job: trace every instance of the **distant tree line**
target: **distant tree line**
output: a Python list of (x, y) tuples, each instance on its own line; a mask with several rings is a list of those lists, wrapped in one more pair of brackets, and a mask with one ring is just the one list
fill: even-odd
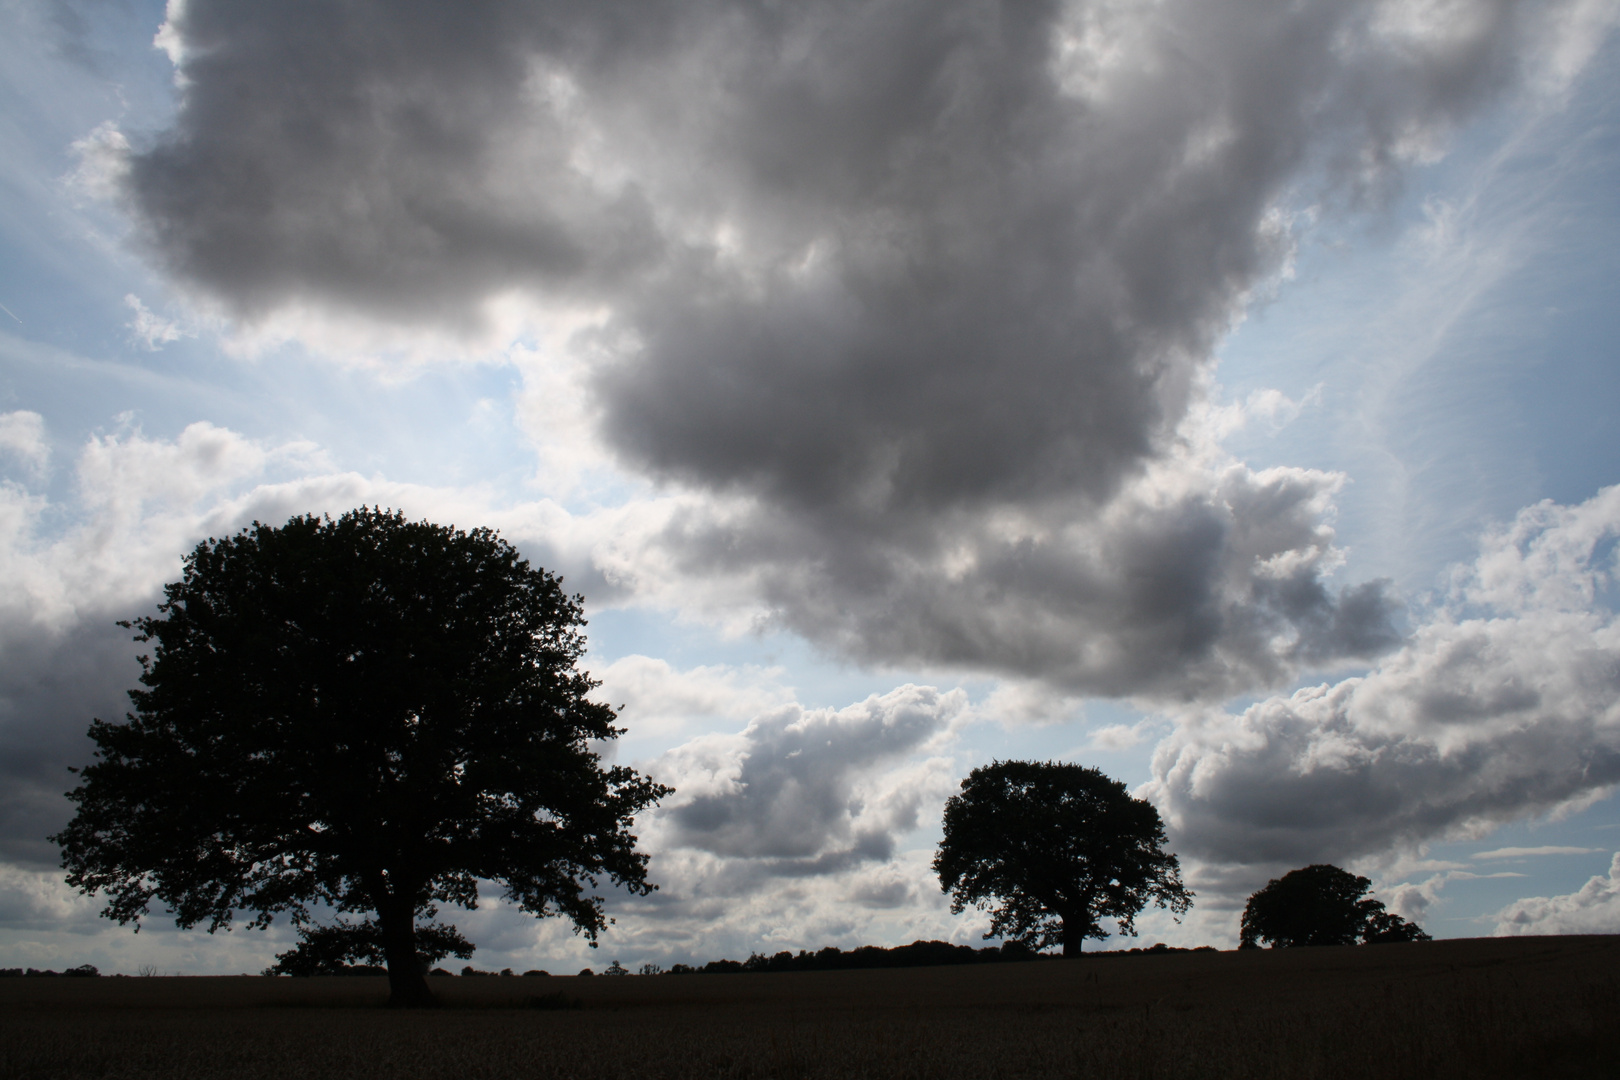
[(1040, 955), (1022, 943), (1009, 941), (1004, 946), (977, 948), (940, 941), (920, 941), (890, 948), (867, 945), (845, 951), (831, 945), (814, 952), (802, 950), (796, 953), (784, 950), (771, 955), (752, 953), (746, 961), (720, 959), (698, 966), (677, 963), (671, 966), (667, 974), (767, 972), (891, 968), (1031, 961)]
[[(797, 954), (784, 950), (771, 955), (754, 953), (745, 961), (721, 959), (699, 966), (676, 963), (665, 974), (693, 974), (896, 968), (1035, 961), (1053, 959), (1051, 955), (1036, 951), (1021, 941), (1009, 940), (999, 947), (991, 946), (979, 948), (936, 940), (920, 941), (891, 948), (862, 946), (846, 951), (830, 945), (815, 952), (800, 950)], [(1147, 949), (1122, 950), (1094, 955), (1149, 954), (1215, 950), (1207, 946), (1197, 950), (1170, 947), (1161, 943)]]
[(0, 977), (96, 977), (100, 975), (99, 971), (94, 965), (84, 964), (66, 970), (60, 973), (54, 970), (43, 970), (32, 968), (0, 968)]

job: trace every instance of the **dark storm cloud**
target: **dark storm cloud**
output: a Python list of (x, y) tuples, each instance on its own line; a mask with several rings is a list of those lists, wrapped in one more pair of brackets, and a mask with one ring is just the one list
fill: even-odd
[(112, 616), (87, 621), (66, 634), (11, 634), (0, 644), (0, 861), (37, 868), (57, 867), (60, 853), (45, 837), (63, 828), (73, 811), (63, 794), (78, 783), (67, 767), (89, 765), (94, 747), (86, 736), (92, 717), (121, 720), (130, 705), (125, 692), (135, 685), (140, 672), (128, 631), (114, 626)]
[(752, 567), (756, 586), (784, 624), (853, 659), (988, 665), (1083, 692), (1213, 697), (1282, 680), (1293, 668), (1382, 653), (1396, 645), (1395, 604), (1380, 581), (1331, 592), (1321, 578), (1336, 555), (1320, 514), (1332, 478), (1300, 470), (1253, 471), (1234, 467), (1219, 475), (1163, 478), (1166, 487), (1196, 480), (1193, 490), (1161, 491), (1154, 482), (1115, 500), (1101, 520), (1072, 521), (1060, 509), (1009, 523), (1008, 515), (973, 518), (958, 514), (914, 523), (898, 536), (848, 529), (826, 543), (825, 518), (808, 521), (789, 514), (679, 524), (668, 544), (684, 553), (690, 573), (721, 573), (736, 565)]
[(299, 303), (393, 320), (476, 325), (482, 301), (511, 290), (608, 312), (590, 342), (601, 435), (628, 467), (697, 490), (742, 498), (748, 510), (681, 523), (665, 535), (691, 572), (752, 575), (779, 620), (831, 648), (874, 662), (946, 662), (1048, 677), (1079, 690), (1189, 695), (1273, 682), (1300, 666), (1374, 655), (1395, 641), (1383, 590), (1329, 591), (1325, 539), (1310, 530), (1294, 548), (1251, 538), (1298, 531), (1327, 485), (1302, 473), (1274, 499), (1270, 477), (1208, 476), (1191, 491), (1143, 490), (1156, 467), (1186, 451), (1177, 438), (1214, 346), (1257, 285), (1282, 268), (1292, 242), (1279, 206), (1375, 202), (1482, 101), (1518, 76), (1566, 9), (1461, 0), (1439, 21), (1419, 3), (1184, 1), (1160, 5), (916, 0), (794, 3), (359, 3), (294, 7), (229, 0), (188, 0), (166, 31), (185, 83), (177, 126), (132, 158), (128, 189), (150, 247), (172, 271), (249, 317)]
[[(470, 319), (476, 302), (510, 285), (565, 285), (647, 257), (641, 248), (657, 243), (634, 190), (606, 196), (586, 188), (567, 163), (570, 137), (550, 110), (535, 108), (525, 88), (532, 60), (543, 49), (559, 50), (588, 64), (616, 62), (655, 21), (610, 13), (605, 5), (390, 3), (283, 5), (205, 2), (185, 4), (175, 13), (166, 42), (182, 42), (184, 86), (179, 127), (134, 160), (128, 182), (152, 246), (179, 276), (204, 285), (242, 313), (263, 312), (294, 298), (352, 305), (392, 319)], [(503, 132), (521, 121), (531, 152), (505, 178), (491, 175)], [(502, 198), (502, 182), (521, 189)]]

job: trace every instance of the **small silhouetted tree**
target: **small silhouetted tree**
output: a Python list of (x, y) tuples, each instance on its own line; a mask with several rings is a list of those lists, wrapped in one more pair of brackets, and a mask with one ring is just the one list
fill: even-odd
[[(336, 923), (324, 926), (306, 925), (298, 928), (300, 941), (293, 949), (277, 954), (277, 962), (264, 972), (268, 975), (306, 976), (343, 974), (355, 966), (377, 967), (386, 965), (386, 952), (380, 927), (374, 920), (368, 919), (356, 924), (340, 918)], [(415, 924), (414, 937), (419, 964), (425, 972), (450, 954), (468, 960), (476, 949), (454, 926), (433, 921), (438, 911), (430, 906), (417, 913), (417, 918), (429, 920)]]
[(1106, 938), (1099, 921), (1113, 918), (1121, 932), (1134, 935), (1134, 918), (1150, 902), (1179, 916), (1189, 909), (1194, 895), (1181, 883), (1177, 858), (1163, 849), (1166, 834), (1155, 807), (1131, 796), (1123, 784), (1094, 769), (1073, 764), (1008, 761), (973, 770), (945, 807), (943, 837), (932, 865), (958, 914), (969, 905), (992, 910), (992, 925), (984, 937), (1008, 937), (1040, 949), (1061, 944), (1064, 956), (1079, 955), (1085, 938)]
[(138, 641), (153, 643), (126, 723), (93, 722), (96, 757), (70, 795), (78, 814), (57, 836), (70, 885), (108, 898), (102, 915), (138, 926), (154, 898), (171, 908), (178, 924), (218, 930), (243, 911), (260, 928), (282, 912), (304, 926), (312, 904), (375, 914), (375, 931), (387, 964), (393, 1005), (432, 1005), (414, 916), (436, 902), (475, 907), (479, 879), (501, 883), (506, 899), (536, 916), (562, 914), (593, 942), (605, 923), (601, 898), (589, 894), (603, 875), (636, 894), (652, 891), (629, 827), (635, 814), (669, 791), (627, 767), (602, 768), (593, 744), (619, 736), (614, 710), (587, 697), (597, 684), (575, 666), (585, 647), (581, 601), (486, 528), (465, 532), (365, 507), (334, 520), (306, 516), (198, 544), (155, 615), (133, 621)]
[(1316, 864), (1293, 871), (1269, 883), (1249, 898), (1241, 920), (1241, 948), (1255, 948), (1266, 942), (1272, 947), (1342, 945), (1431, 940), (1418, 926), (1386, 910), (1381, 902), (1365, 896), (1372, 882), (1331, 865)]

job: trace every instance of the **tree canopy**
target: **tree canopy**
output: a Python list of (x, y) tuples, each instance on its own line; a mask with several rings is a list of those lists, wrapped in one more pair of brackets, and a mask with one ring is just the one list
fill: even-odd
[(603, 768), (592, 745), (619, 736), (614, 710), (587, 697), (598, 684), (576, 667), (585, 646), (581, 601), (487, 528), (466, 532), (363, 507), (336, 519), (304, 516), (198, 544), (155, 614), (127, 623), (150, 648), (126, 723), (92, 722), (95, 757), (70, 795), (78, 813), (57, 836), (69, 884), (108, 899), (103, 915), (137, 927), (154, 899), (171, 909), (179, 926), (228, 927), (240, 911), (258, 928), (282, 913), (304, 927), (318, 904), (343, 912), (373, 912), (395, 1005), (433, 1004), (419, 955), (415, 917), (438, 903), (476, 907), (479, 880), (497, 882), (509, 902), (537, 916), (563, 915), (593, 943), (606, 924), (596, 889), (601, 876), (639, 895), (653, 890), (630, 828), (634, 815), (670, 791), (626, 767)]
[(973, 770), (944, 808), (944, 835), (932, 865), (945, 891), (952, 894), (952, 910), (959, 913), (969, 905), (992, 910), (992, 924), (986, 936), (1020, 940), (1038, 949), (1061, 944), (1064, 955), (1078, 955), (1086, 938), (1104, 939), (1101, 919), (1113, 919), (1121, 933), (1135, 934), (1134, 918), (1151, 902), (1180, 916), (1189, 909), (1194, 895), (1180, 881), (1178, 859), (1162, 849), (1166, 836), (1157, 809), (1096, 769), (1067, 763), (1007, 761)]
[(1422, 941), (1431, 940), (1417, 925), (1385, 910), (1383, 903), (1365, 896), (1372, 882), (1329, 864), (1313, 864), (1274, 879), (1248, 899), (1241, 921), (1241, 948), (1257, 948), (1262, 942), (1279, 947)]

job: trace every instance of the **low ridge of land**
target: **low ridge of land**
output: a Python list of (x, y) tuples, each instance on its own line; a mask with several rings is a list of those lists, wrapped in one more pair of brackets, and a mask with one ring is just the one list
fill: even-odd
[(0, 980), (0, 1077), (292, 1076), (527, 1077), (1054, 1077), (1613, 1077), (1620, 1050), (1620, 936), (1453, 940), (1401, 945), (1083, 957), (1073, 961), (905, 969), (713, 975), (499, 977), (431, 980), (447, 1008), (427, 1013), (385, 1011), (385, 978), (125, 978)]

